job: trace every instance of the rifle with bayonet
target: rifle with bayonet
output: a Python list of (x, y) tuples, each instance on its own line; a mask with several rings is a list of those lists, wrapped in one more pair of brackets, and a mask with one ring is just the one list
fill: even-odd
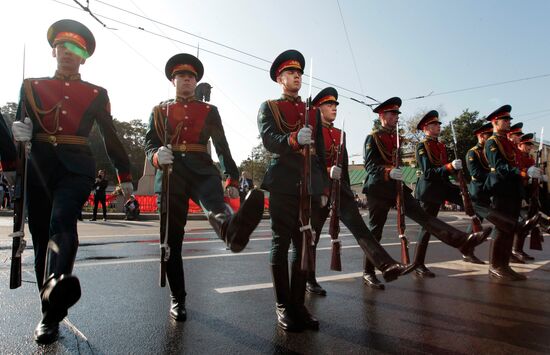
[[(16, 165), (16, 176), (15, 189), (13, 199), (14, 208), (13, 223), (13, 233), (9, 235), (12, 237), (12, 249), (10, 269), (10, 289), (15, 289), (21, 286), (22, 282), (22, 254), (26, 247), (25, 234), (25, 216), (26, 210), (25, 206), (27, 186), (27, 156), (31, 148), (31, 142), (18, 142), (16, 146), (17, 150)], [(25, 91), (24, 88), (21, 92), (20, 106), (18, 110), (17, 120), (23, 122), (27, 116)], [(24, 81), (25, 63), (25, 50), (23, 56), (23, 79)]]
[[(170, 249), (168, 245), (169, 225), (169, 199), (170, 177), (172, 166), (167, 164), (162, 166), (163, 173), (162, 178), (162, 184), (160, 198), (160, 243), (160, 273), (159, 281), (160, 287), (165, 287), (166, 283), (166, 262), (168, 261), (170, 254)], [(169, 113), (170, 103), (169, 100), (166, 104), (166, 115), (164, 118), (164, 136), (163, 143), (166, 147), (170, 144), (169, 123)]]
[[(410, 260), (408, 248), (408, 241), (405, 234), (406, 229), (405, 218), (405, 212), (403, 190), (403, 184), (402, 180), (396, 180), (396, 198), (397, 220), (397, 228), (400, 241), (401, 245), (401, 262), (405, 264), (409, 264)], [(399, 125), (397, 122), (396, 131), (396, 147), (393, 158), (394, 168), (399, 169), (401, 164), (401, 151), (400, 146)]]
[[(471, 218), (472, 231), (475, 232), (473, 233), (482, 231), (482, 226), (481, 221), (475, 212), (471, 198), (464, 175), (462, 169), (458, 170), (455, 170), (454, 176), (458, 184), (462, 198), (464, 210), (467, 216)], [(454, 127), (452, 120), (450, 123), (452, 133), (453, 143), (453, 148), (455, 159), (459, 159), (457, 151), (457, 139)]]
[[(333, 179), (331, 189), (330, 211), (329, 234), (331, 238), (332, 246), (331, 260), (330, 269), (336, 271), (342, 271), (341, 262), (341, 243), (339, 239), (340, 225), (340, 201), (341, 179)], [(344, 126), (343, 124), (340, 137), (340, 141), (336, 150), (335, 165), (341, 168), (343, 165), (341, 161), (343, 158), (344, 141), (345, 137), (344, 132)]]
[[(300, 230), (302, 235), (301, 271), (315, 271), (314, 250), (314, 240), (312, 232), (311, 221), (311, 157), (310, 144), (305, 144), (302, 150), (303, 158), (303, 165), (302, 178), (300, 182), (299, 210)], [(312, 105), (311, 94), (312, 82), (313, 78), (312, 73), (312, 63), (310, 64), (309, 85), (309, 91), (306, 103), (304, 121), (304, 128), (310, 127), (309, 123), (311, 106)], [(316, 115), (320, 115), (319, 110)]]

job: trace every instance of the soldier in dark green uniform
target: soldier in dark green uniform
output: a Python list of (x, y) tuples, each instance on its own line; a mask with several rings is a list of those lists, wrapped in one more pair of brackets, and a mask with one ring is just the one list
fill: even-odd
[[(493, 134), (486, 143), (484, 149), (489, 165), (490, 171), (485, 182), (484, 188), (492, 195), (492, 200), (495, 210), (515, 221), (519, 218), (522, 194), (521, 187), (521, 173), (518, 167), (515, 148), (513, 144), (506, 136), (510, 129), (511, 105), (504, 105), (485, 118), (493, 124)], [(525, 276), (514, 271), (509, 265), (515, 229), (504, 229), (498, 225), (491, 245), (489, 275), (499, 280), (526, 280)], [(527, 171), (527, 175), (532, 178), (538, 178), (542, 176), (540, 169), (531, 166)]]
[[(274, 154), (263, 179), (262, 187), (270, 192), (269, 205), (271, 218), (272, 242), (270, 261), (276, 300), (276, 311), (279, 327), (288, 331), (300, 331), (304, 329), (318, 329), (319, 321), (309, 313), (304, 303), (307, 272), (301, 270), (302, 234), (299, 228), (309, 228), (301, 225), (299, 220), (300, 184), (303, 172), (303, 146), (315, 143), (311, 148), (311, 180), (310, 189), (312, 196), (311, 210), (312, 216), (311, 220), (315, 220), (320, 208), (328, 202), (328, 178), (324, 163), (324, 145), (319, 115), (307, 117), (310, 127), (304, 127), (306, 120), (306, 106), (299, 96), (305, 62), (303, 55), (295, 50), (287, 50), (279, 55), (271, 65), (270, 78), (281, 86), (283, 92), (281, 98), (263, 102), (258, 112), (258, 128), (265, 148)], [(292, 241), (293, 247), (291, 262), (291, 278), (289, 282), (288, 261), (288, 250)]]
[[(338, 101), (338, 93), (336, 89), (329, 87), (318, 93), (312, 102), (315, 109), (321, 111), (321, 116), (325, 153), (325, 160), (326, 168), (329, 172), (331, 188), (328, 190), (332, 192), (332, 182), (340, 179), (340, 219), (353, 235), (363, 250), (366, 256), (377, 268), (381, 270), (386, 281), (395, 280), (402, 270), (401, 265), (395, 261), (391, 257), (377, 241), (369, 230), (360, 213), (351, 188), (348, 170), (348, 155), (345, 143), (345, 137), (340, 129), (334, 127), (333, 123), (336, 118)], [(315, 270), (309, 275), (306, 287), (308, 292), (325, 296), (326, 292), (317, 282), (315, 276)], [(316, 230), (316, 246), (324, 224), (329, 214), (329, 204), (320, 211), (320, 221), (314, 223)], [(342, 151), (336, 162), (337, 152), (343, 139)], [(385, 286), (380, 283), (381, 288)]]
[[(402, 180), (402, 170), (393, 166), (392, 160), (396, 146), (397, 140), (396, 126), (400, 113), (399, 109), (402, 102), (400, 98), (394, 97), (378, 105), (373, 111), (379, 115), (382, 127), (367, 136), (364, 146), (364, 161), (367, 177), (362, 190), (367, 196), (367, 206), (369, 210), (369, 228), (376, 238), (380, 241), (389, 210), (396, 203), (396, 187), (395, 180)], [(405, 211), (406, 215), (421, 225), (425, 230), (434, 235), (445, 243), (459, 249), (463, 253), (473, 248), (484, 241), (488, 236), (490, 229), (486, 229), (482, 232), (467, 234), (426, 213), (421, 207), (418, 201), (412, 197), (409, 187), (403, 186)], [(379, 288), (379, 282), (374, 273), (374, 266), (366, 259), (365, 264), (364, 278), (369, 286)], [(409, 269), (415, 268), (413, 264)]]
[(95, 41), (91, 31), (80, 23), (72, 20), (59, 20), (48, 29), (47, 38), (53, 50), (53, 55), (57, 60), (57, 70), (53, 77), (24, 79), (17, 118), (19, 117), (24, 101), (27, 117), (14, 123), (12, 129), (15, 140), (24, 142), (31, 141), (32, 147), (28, 160), (28, 191), (27, 195), (29, 228), (32, 235), (35, 258), (35, 267), (37, 283), (41, 296), (43, 316), (35, 331), (35, 340), (39, 343), (51, 343), (57, 339), (59, 322), (67, 315), (68, 308), (79, 300), (81, 293), (79, 281), (72, 273), (78, 245), (77, 220), (82, 206), (87, 199), (93, 184), (96, 169), (94, 159), (88, 143), (88, 137), (95, 122), (98, 126), (103, 136), (108, 155), (115, 166), (124, 194), (129, 196), (133, 190), (129, 159), (114, 128), (107, 91), (103, 88), (81, 80), (78, 68), (94, 53)]
[[(462, 206), (463, 203), (459, 188), (450, 182), (449, 177), (462, 169), (462, 160), (458, 159), (448, 162), (446, 150), (446, 146), (438, 140), (441, 128), (438, 111), (431, 110), (418, 122), (417, 129), (423, 131), (426, 138), (419, 143), (416, 148), (416, 158), (420, 173), (415, 191), (415, 196), (421, 203), (423, 209), (430, 215), (436, 217), (442, 204), (446, 201)], [(436, 277), (425, 265), (425, 258), (431, 235), (422, 228), (418, 236), (418, 241), (415, 251), (414, 262), (417, 266), (415, 271), (419, 277)], [(479, 264), (485, 264), (474, 255), (473, 250), (465, 250), (462, 256), (464, 261)]]
[(15, 181), (15, 174), (16, 150), (11, 134), (3, 117), (0, 112), (0, 152), (1, 170), (9, 185), (14, 185)]
[[(181, 255), (184, 232), (190, 199), (201, 205), (207, 214), (209, 221), (220, 238), (235, 252), (241, 251), (246, 245), (252, 232), (259, 222), (263, 213), (263, 193), (256, 189), (250, 191), (237, 213), (233, 214), (231, 208), (225, 203), (220, 172), (216, 167), (207, 151), (208, 140), (211, 138), (223, 172), (226, 177), (225, 189), (231, 198), (239, 198), (238, 185), (239, 172), (231, 154), (217, 108), (211, 104), (196, 100), (194, 96), (196, 86), (203, 76), (204, 69), (200, 60), (192, 55), (184, 53), (170, 57), (165, 67), (165, 75), (176, 88), (176, 98), (162, 102), (153, 108), (146, 134), (145, 150), (148, 158), (156, 169), (155, 192), (162, 193), (163, 166), (170, 165), (172, 170), (169, 177), (168, 215), (168, 235), (169, 257), (166, 268), (166, 274), (171, 290), (171, 301), (170, 316), (177, 321), (186, 321), (185, 297), (186, 293), (183, 266)], [(168, 127), (168, 142), (164, 140), (166, 127)]]

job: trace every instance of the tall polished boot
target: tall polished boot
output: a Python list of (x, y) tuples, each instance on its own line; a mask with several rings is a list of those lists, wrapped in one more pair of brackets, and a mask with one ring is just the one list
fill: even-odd
[(209, 212), (208, 219), (219, 237), (226, 242), (231, 251), (236, 252), (242, 251), (248, 243), (251, 234), (259, 223), (263, 215), (264, 205), (264, 195), (262, 191), (257, 189), (250, 190), (240, 206), (239, 210), (234, 215), (230, 207), (226, 206), (226, 211), (222, 213), (217, 213)]
[(507, 249), (512, 247), (509, 240), (513, 240), (513, 235), (509, 232), (505, 232), (499, 229), (497, 229), (491, 244), (489, 262), (490, 262), (489, 273), (490, 277), (497, 280), (508, 281), (515, 281), (520, 280), (517, 273), (516, 273), (508, 266), (510, 253)]
[(299, 323), (304, 329), (317, 330), (319, 329), (319, 320), (309, 312), (304, 303), (305, 303), (306, 272), (302, 271), (299, 260), (292, 261), (291, 290), (291, 303), (296, 313), (297, 319)]
[(436, 275), (425, 266), (425, 258), (427, 250), (429, 244), (430, 234), (424, 231), (421, 235), (415, 250), (415, 253), (413, 262), (416, 266), (415, 272), (418, 277), (425, 278), (434, 278)]
[[(308, 273), (306, 285), (306, 291), (309, 293), (318, 295), (322, 296), (326, 296), (326, 290), (322, 288), (319, 284), (316, 279), (316, 274), (315, 270), (313, 270)], [(315, 268), (316, 266), (316, 247), (313, 251), (314, 262)]]
[(469, 234), (469, 235), (464, 232), (457, 229), (434, 217), (430, 217), (425, 225), (423, 225), (424, 229), (429, 233), (435, 236), (445, 243), (458, 249), (463, 254), (467, 253), (472, 250), (478, 245), (484, 242), (488, 237), (492, 230), (492, 228), (488, 227), (483, 228), (483, 231)]
[(55, 235), (50, 238), (46, 255), (45, 280), (42, 288), (40, 292), (43, 314), (42, 318), (35, 330), (34, 334), (34, 338), (37, 343), (44, 344), (48, 344), (57, 340), (58, 332), (58, 325), (67, 314), (68, 309), (76, 303), (81, 298), (81, 290), (79, 281), (76, 277), (72, 275), (72, 271), (78, 246), (78, 237), (72, 234), (61, 233)]
[(486, 219), (496, 226), (498, 228), (504, 231), (508, 231), (513, 232), (519, 234), (524, 234), (536, 226), (540, 218), (540, 214), (536, 214), (536, 215), (528, 219), (523, 219), (520, 221), (515, 220), (496, 210), (491, 209), (486, 218)]
[(516, 263), (524, 264), (530, 260), (534, 260), (534, 257), (531, 256), (524, 252), (523, 248), (525, 240), (527, 235), (525, 234), (516, 234), (514, 239), (511, 258), (511, 262)]
[(363, 280), (365, 284), (369, 287), (374, 289), (383, 290), (385, 289), (385, 285), (382, 283), (380, 281), (377, 277), (375, 273), (374, 265), (367, 259), (365, 259), (364, 267)]
[(166, 264), (166, 276), (170, 287), (171, 297), (170, 310), (169, 314), (172, 319), (182, 322), (185, 321), (187, 316), (185, 304), (186, 296), (185, 283), (185, 279), (181, 254), (181, 241), (173, 243), (170, 243), (170, 256)]
[(276, 300), (276, 313), (278, 321), (278, 327), (286, 331), (293, 332), (298, 332), (304, 330), (298, 318), (296, 313), (291, 304), (291, 298), (289, 278), (288, 270), (288, 266), (286, 263), (283, 265), (271, 265), (271, 270)]
[(365, 275), (375, 275), (374, 271), (374, 267), (378, 268), (382, 273), (383, 277), (386, 282), (390, 282), (395, 280), (400, 276), (412, 271), (412, 268), (407, 271), (405, 266), (395, 261), (379, 243), (371, 233), (364, 233), (356, 236), (356, 239), (365, 254), (365, 270), (367, 270), (367, 264), (369, 273), (365, 272), (363, 277), (365, 278)]

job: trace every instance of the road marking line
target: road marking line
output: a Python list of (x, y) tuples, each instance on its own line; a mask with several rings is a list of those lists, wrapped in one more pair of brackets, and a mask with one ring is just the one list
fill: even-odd
[[(103, 266), (125, 264), (147, 263), (152, 262), (159, 262), (159, 258), (149, 258), (145, 259), (119, 260), (96, 262), (79, 262), (74, 265), (78, 268), (82, 267), (99, 266)], [(187, 260), (206, 259), (210, 258), (227, 257), (245, 256), (256, 255), (269, 254), (271, 251), (260, 251), (258, 252), (251, 252), (231, 253), (229, 252), (221, 254), (196, 255), (194, 256), (183, 256), (182, 259)], [(380, 245), (384, 246), (401, 246), (400, 242), (396, 242), (392, 243), (384, 243)], [(360, 248), (360, 245), (349, 245), (345, 246), (340, 247), (344, 249)], [(320, 247), (316, 250), (331, 250), (331, 246), (327, 247)], [(433, 240), (435, 241), (430, 241), (430, 243), (443, 243), (438, 240)], [(416, 244), (416, 242), (412, 242), (409, 244)]]
[(80, 336), (84, 341), (88, 342), (88, 341), (87, 337), (73, 324), (67, 317), (65, 319), (64, 317), (63, 323), (65, 323), (70, 330), (78, 336)]
[[(272, 288), (274, 284), (270, 283), (263, 283), (247, 285), (218, 288), (213, 289), (217, 292), (221, 294), (227, 293), (240, 292), (246, 291), (263, 289)], [(317, 277), (317, 282), (333, 281), (360, 277), (364, 274), (361, 272), (352, 273), (333, 275), (325, 276), (321, 277)]]

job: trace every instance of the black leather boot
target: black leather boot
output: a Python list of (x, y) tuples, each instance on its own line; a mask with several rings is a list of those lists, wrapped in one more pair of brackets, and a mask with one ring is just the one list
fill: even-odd
[(286, 331), (297, 332), (304, 330), (297, 318), (296, 313), (292, 307), (291, 302), (290, 287), (288, 271), (288, 265), (271, 265), (271, 269), (273, 281), (276, 300), (276, 313), (278, 321), (278, 327)]
[(42, 302), (46, 312), (43, 316), (43, 320), (48, 324), (59, 322), (66, 316), (68, 308), (74, 305), (81, 297), (81, 290), (79, 280), (75, 276), (71, 275), (78, 246), (78, 239), (76, 235), (68, 234), (56, 234), (50, 238), (46, 255), (45, 281), (40, 292)]
[(474, 251), (472, 251), (470, 252), (462, 255), (462, 260), (465, 262), (476, 264), (485, 264), (485, 262), (479, 259), (474, 253)]
[(511, 244), (508, 240), (513, 240), (513, 236), (509, 232), (505, 232), (497, 229), (496, 233), (491, 245), (489, 274), (491, 278), (502, 281), (513, 281), (524, 280), (525, 277), (517, 273), (508, 266), (510, 254)]
[(525, 234), (517, 234), (515, 235), (513, 247), (512, 252), (512, 257), (511, 261), (514, 262), (513, 259), (515, 259), (521, 263), (525, 263), (527, 261), (534, 260), (534, 257), (531, 256), (524, 252), (524, 250), (523, 250), (526, 237), (528, 232), (523, 233)]
[(42, 319), (38, 324), (34, 331), (34, 339), (36, 343), (41, 344), (50, 344), (54, 342), (58, 339), (59, 327), (59, 322)]
[(211, 211), (208, 216), (209, 221), (220, 238), (225, 241), (232, 252), (239, 252), (243, 250), (248, 243), (251, 234), (259, 223), (263, 215), (264, 205), (264, 195), (262, 191), (258, 189), (251, 189), (248, 193), (237, 212), (234, 215), (230, 209), (224, 213), (213, 214)]
[(404, 275), (414, 270), (406, 270), (406, 266), (399, 263), (393, 259), (374, 237), (369, 233), (365, 233), (364, 235), (356, 236), (357, 242), (364, 251), (365, 255), (364, 265), (366, 269), (372, 270), (372, 274), (374, 274), (374, 267), (378, 268), (382, 273), (385, 281), (390, 282), (396, 280), (399, 276)]
[(371, 288), (380, 290), (384, 290), (386, 286), (382, 283), (380, 281), (376, 276), (374, 267), (370, 261), (366, 260), (365, 261), (363, 277), (364, 283)]
[(185, 321), (187, 316), (185, 304), (185, 296), (179, 296), (171, 295), (171, 302), (170, 315), (174, 320), (182, 322)]
[[(306, 283), (306, 291), (309, 293), (318, 295), (322, 296), (326, 296), (326, 290), (322, 288), (319, 284), (316, 279), (316, 273), (314, 269), (313, 271), (309, 272), (308, 275)], [(316, 249), (315, 248), (313, 252), (314, 260), (314, 264), (316, 268)]]
[(312, 315), (307, 309), (304, 303), (305, 303), (306, 272), (302, 271), (298, 260), (292, 261), (291, 288), (291, 303), (296, 313), (296, 317), (300, 325), (305, 329), (318, 330), (319, 328), (319, 322), (317, 318)]
[(425, 266), (425, 258), (428, 246), (429, 245), (430, 233), (425, 232), (421, 234), (418, 242), (415, 249), (415, 253), (413, 261), (413, 264), (416, 265), (415, 271), (416, 275), (422, 278), (434, 278), (436, 275)]

